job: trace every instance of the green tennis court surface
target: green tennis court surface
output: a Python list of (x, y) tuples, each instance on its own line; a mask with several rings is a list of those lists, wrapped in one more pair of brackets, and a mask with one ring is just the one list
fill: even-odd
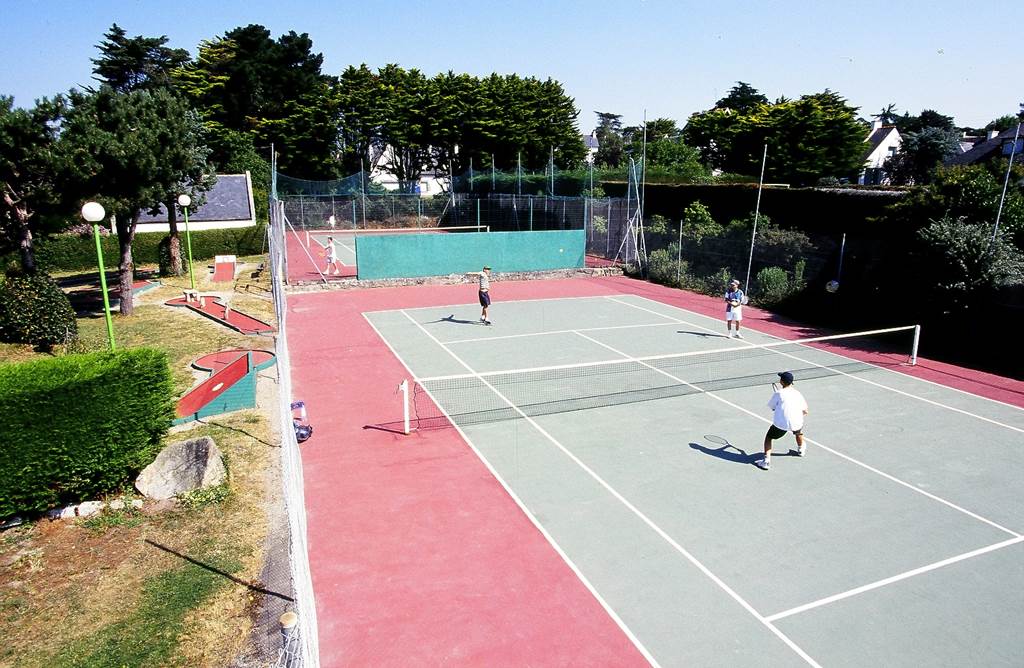
[[(444, 428), (449, 418), (652, 663), (667, 666), (1021, 665), (1024, 661), (1024, 536), (1020, 462), (1024, 410), (898, 373), (894, 368), (908, 361), (911, 339), (812, 345), (744, 349), (778, 340), (746, 329), (744, 341), (726, 339), (724, 322), (635, 296), (499, 302), (491, 310), (494, 327), (478, 326), (479, 308), (475, 304), (369, 313), (366, 317), (419, 382), (414, 393), (412, 427)], [(807, 457), (790, 456), (792, 437), (776, 441), (771, 472), (753, 466), (770, 419), (768, 378), (789, 369), (810, 406)], [(726, 353), (668, 358), (662, 356), (723, 349)], [(862, 362), (868, 347), (877, 365)]]

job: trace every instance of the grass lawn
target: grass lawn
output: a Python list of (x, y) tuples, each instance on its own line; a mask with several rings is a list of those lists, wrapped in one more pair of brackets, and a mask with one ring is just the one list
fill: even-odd
[[(270, 505), (279, 496), (275, 480), (278, 451), (271, 416), (252, 410), (216, 416), (166, 436), (166, 441), (211, 435), (225, 456), (230, 478), (225, 485), (196, 493), (174, 504), (146, 502), (142, 510), (109, 511), (97, 517), (67, 521), (40, 520), (0, 533), (0, 610), (7, 632), (0, 647), (0, 666), (225, 666), (248, 649), (253, 619), (263, 599), (261, 579)], [(188, 285), (188, 277), (163, 280), (164, 285), (138, 296), (133, 317), (114, 316), (115, 340), (120, 348), (147, 346), (167, 352), (179, 396), (198, 380), (189, 363), (204, 354), (229, 347), (273, 348), (271, 338), (246, 337), (186, 310), (162, 305)], [(230, 297), (233, 308), (274, 323), (265, 275), (261, 282), (242, 272), (233, 286), (209, 283), (206, 269), (196, 265), (197, 288)], [(97, 314), (85, 314), (78, 319), (83, 350), (103, 349), (107, 346), (104, 319)], [(0, 345), (0, 364), (24, 361), (41, 355), (28, 346)], [(126, 497), (131, 497), (131, 480), (126, 485)], [(261, 375), (274, 375), (273, 367)]]

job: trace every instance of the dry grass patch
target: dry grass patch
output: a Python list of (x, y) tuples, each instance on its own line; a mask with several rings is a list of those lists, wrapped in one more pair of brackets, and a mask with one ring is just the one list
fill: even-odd
[(230, 472), (227, 499), (190, 508), (181, 505), (161, 511), (148, 508), (138, 524), (44, 521), (5, 533), (0, 544), (0, 606), (6, 623), (20, 631), (7, 637), (0, 649), (1, 666), (227, 666), (246, 642), (263, 558), (263, 546), (267, 531), (265, 470), (277, 456), (268, 421), (252, 410), (219, 417), (168, 439), (210, 435), (224, 452)]

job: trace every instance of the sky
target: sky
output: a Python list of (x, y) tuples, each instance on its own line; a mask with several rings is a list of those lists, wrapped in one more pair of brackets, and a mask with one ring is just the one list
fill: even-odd
[(928, 108), (953, 117), (958, 126), (979, 127), (1000, 116), (1016, 114), (1024, 93), (1019, 66), (1024, 25), (1024, 1), (996, 0), (976, 6), (950, 0), (901, 0), (893, 2), (802, 2), (788, 0), (754, 2), (670, 0), (546, 0), (520, 0), (459, 2), (400, 0), (385, 3), (301, 0), (176, 0), (0, 0), (5, 33), (0, 45), (0, 95), (13, 95), (17, 106), (31, 106), (36, 99), (94, 83), (91, 70), (103, 35), (115, 21), (131, 36), (168, 36), (170, 46), (196, 52), (199, 43), (253, 22), (267, 27), (275, 38), (286, 32), (309, 33), (329, 75), (364, 62), (374, 69), (392, 62), (430, 75), (450, 70), (481, 76), (494, 72), (557, 79), (577, 104), (581, 132), (593, 131), (597, 111), (621, 114), (626, 125), (637, 124), (644, 118), (670, 117), (682, 125), (691, 113), (711, 108), (738, 80), (751, 84), (771, 100), (830, 90), (840, 93), (866, 118), (889, 104), (914, 114)]

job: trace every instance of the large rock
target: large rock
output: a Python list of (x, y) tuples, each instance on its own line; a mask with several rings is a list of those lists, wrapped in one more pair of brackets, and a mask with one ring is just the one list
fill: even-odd
[(136, 479), (135, 486), (144, 496), (154, 499), (168, 499), (195, 489), (218, 485), (224, 481), (227, 473), (223, 461), (223, 457), (211, 437), (204, 437), (169, 444), (160, 452), (155, 461), (145, 468)]

